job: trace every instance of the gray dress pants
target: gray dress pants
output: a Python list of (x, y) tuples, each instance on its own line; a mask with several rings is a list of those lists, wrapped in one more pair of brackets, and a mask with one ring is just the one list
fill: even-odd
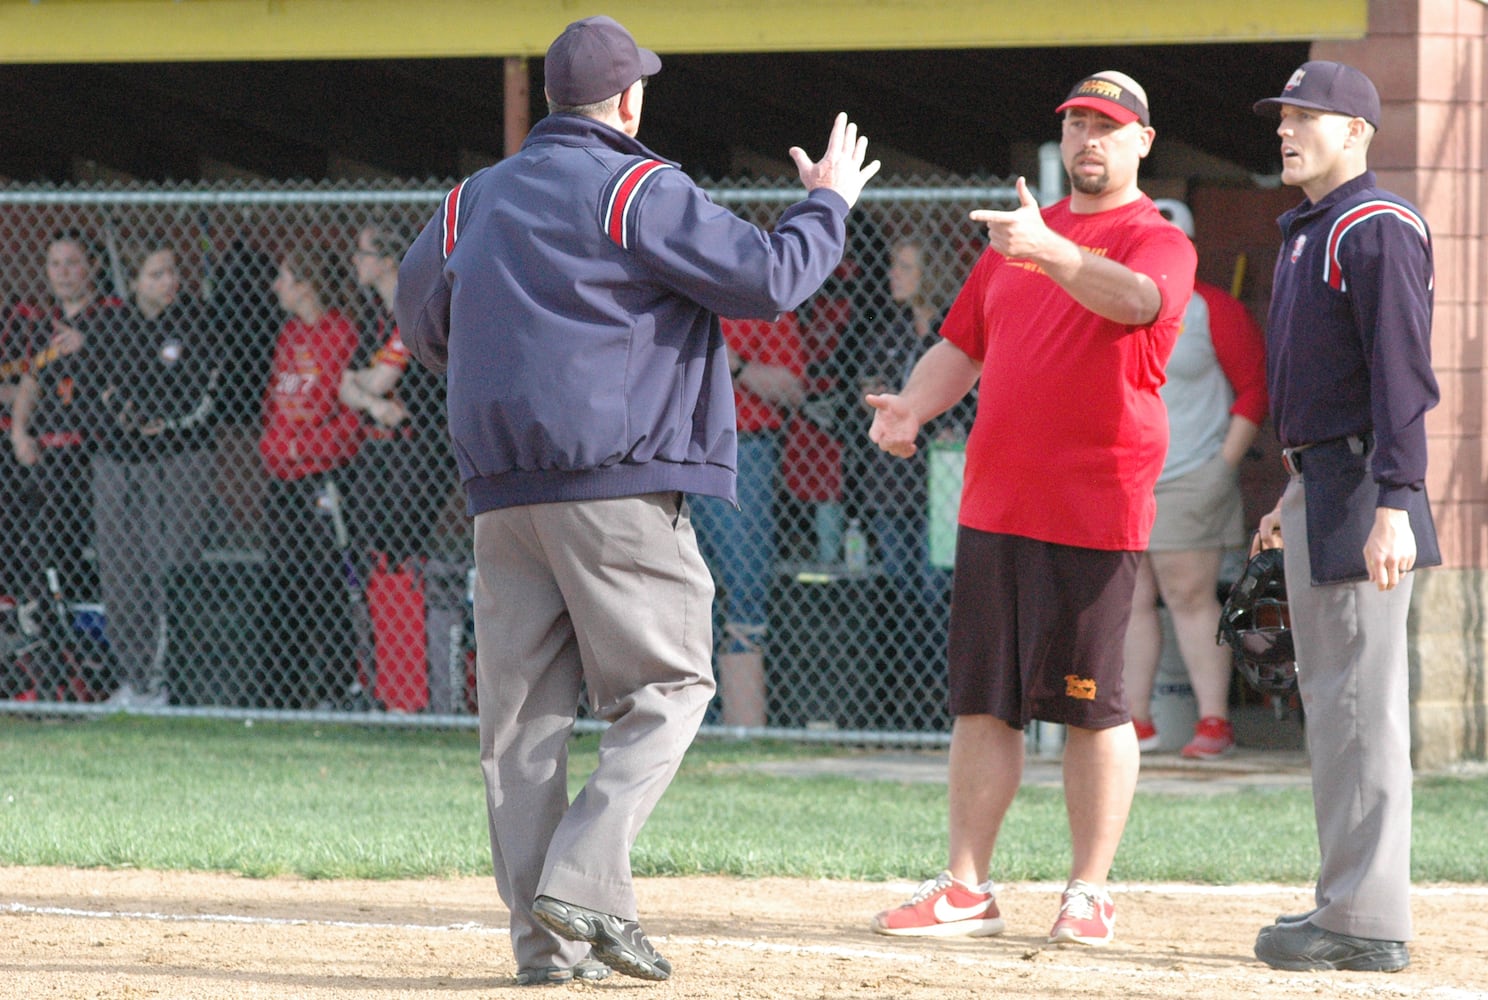
[[(560, 939), (533, 918), (530, 904), (540, 893), (631, 920), (637, 916), (629, 853), (640, 830), (674, 775), (715, 691), (711, 666), (713, 581), (696, 543), (683, 494), (670, 492), (615, 499), (531, 505), (485, 512), (475, 519), (477, 670), (481, 759), (486, 785), (493, 861), (498, 890), (511, 912), (511, 935), (518, 968), (571, 965), (587, 956), (588, 946)], [(583, 682), (593, 716), (610, 724), (600, 741), (598, 765), (570, 805), (568, 795), (568, 744)]]
[(1409, 895), (1412, 793), (1408, 662), (1406, 621), (1415, 577), (1407, 573), (1392, 591), (1381, 592), (1372, 581), (1312, 587), (1307, 539), (1304, 477), (1293, 476), (1284, 494), (1281, 512), (1287, 586), (1301, 697), (1305, 713), (1321, 864), (1315, 896), (1318, 909), (1311, 921), (1326, 930), (1367, 938), (1404, 941), (1412, 937)]

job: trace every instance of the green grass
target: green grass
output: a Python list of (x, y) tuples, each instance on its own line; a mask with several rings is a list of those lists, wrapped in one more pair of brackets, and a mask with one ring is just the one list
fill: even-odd
[[(0, 715), (0, 864), (232, 871), (257, 878), (290, 873), (315, 878), (391, 878), (489, 874), (484, 803), (474, 732), (114, 717), (50, 723)], [(767, 776), (739, 764), (852, 752), (822, 747), (706, 741), (697, 743), (637, 844), (633, 864), (638, 875), (722, 874), (875, 880), (925, 877), (944, 865), (946, 810), (944, 786)], [(1315, 876), (1316, 853), (1310, 797), (1302, 788), (1197, 796), (1139, 793), (1113, 876), (1117, 880), (1215, 882), (1308, 882)], [(1418, 881), (1488, 881), (1488, 777), (1421, 779), (1416, 790), (1414, 874)], [(1004, 825), (994, 866), (998, 880), (1058, 879), (1067, 871), (1069, 849), (1062, 796), (1057, 789), (1025, 788)], [(585, 737), (573, 746), (574, 785), (594, 765), (596, 737)]]

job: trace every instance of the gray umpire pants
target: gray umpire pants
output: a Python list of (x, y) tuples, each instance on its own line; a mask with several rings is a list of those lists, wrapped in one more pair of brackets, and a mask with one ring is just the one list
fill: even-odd
[[(530, 904), (540, 893), (631, 920), (638, 916), (629, 863), (632, 845), (691, 744), (715, 688), (711, 667), (713, 581), (696, 543), (683, 494), (669, 492), (617, 499), (531, 505), (485, 512), (475, 518), (477, 673), (481, 760), (485, 778), (495, 879), (511, 914), (511, 937), (518, 967), (570, 966), (587, 956), (588, 946), (560, 939), (533, 918)], [(592, 715), (611, 724), (601, 737), (598, 764), (571, 805), (568, 796), (568, 748), (582, 682), (586, 686)]]
[(1405, 574), (1396, 589), (1382, 593), (1372, 581), (1312, 587), (1306, 527), (1306, 501), (1303, 477), (1293, 476), (1284, 494), (1281, 512), (1289, 606), (1306, 727), (1321, 861), (1312, 922), (1326, 930), (1368, 938), (1403, 941), (1412, 938), (1409, 892), (1412, 807), (1407, 619), (1415, 575)]

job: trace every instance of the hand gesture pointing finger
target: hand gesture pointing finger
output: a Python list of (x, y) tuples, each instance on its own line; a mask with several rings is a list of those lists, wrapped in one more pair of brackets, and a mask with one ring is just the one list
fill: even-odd
[(1009, 258), (1036, 257), (1047, 244), (1050, 233), (1044, 221), (1040, 207), (1028, 189), (1024, 178), (1020, 176), (1015, 183), (1020, 205), (1011, 211), (975, 210), (970, 213), (970, 219), (986, 224), (991, 248)]

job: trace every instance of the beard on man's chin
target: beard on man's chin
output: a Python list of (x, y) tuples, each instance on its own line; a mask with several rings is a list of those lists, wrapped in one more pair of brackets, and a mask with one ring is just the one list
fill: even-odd
[(1109, 183), (1109, 175), (1104, 173), (1096, 176), (1080, 175), (1071, 177), (1071, 185), (1075, 190), (1088, 195), (1098, 195), (1104, 192)]

